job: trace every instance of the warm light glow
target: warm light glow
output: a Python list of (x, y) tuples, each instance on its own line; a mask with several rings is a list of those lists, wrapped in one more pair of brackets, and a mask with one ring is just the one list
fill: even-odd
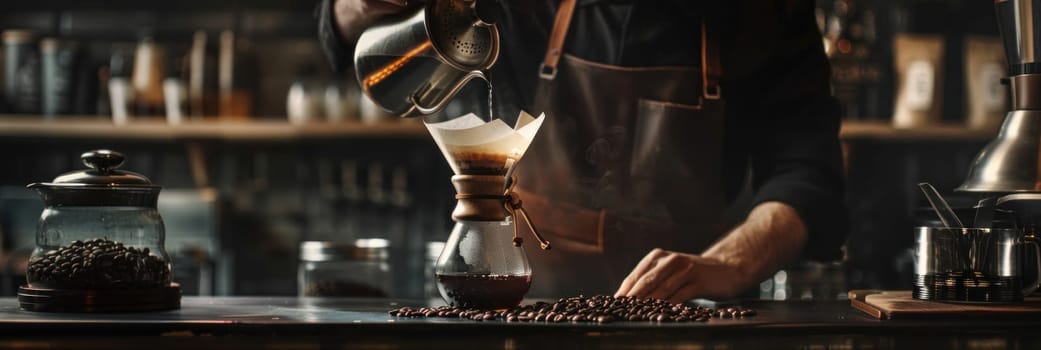
[(401, 57), (389, 63), (383, 67), (371, 73), (364, 78), (362, 84), (365, 89), (367, 89), (379, 83), (388, 76), (398, 70), (415, 57), (423, 53), (430, 48), (431, 48), (432, 44), (430, 40), (427, 40), (405, 54)]

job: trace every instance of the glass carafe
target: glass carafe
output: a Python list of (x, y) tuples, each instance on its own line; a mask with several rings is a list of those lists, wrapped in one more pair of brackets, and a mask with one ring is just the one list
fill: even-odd
[(507, 309), (519, 304), (530, 287), (531, 279), (531, 270), (524, 248), (511, 240), (514, 232), (514, 223), (509, 220), (499, 221), (466, 221), (462, 220), (457, 222), (436, 264), (435, 275), (439, 291), (444, 300), (454, 306), (488, 309)]

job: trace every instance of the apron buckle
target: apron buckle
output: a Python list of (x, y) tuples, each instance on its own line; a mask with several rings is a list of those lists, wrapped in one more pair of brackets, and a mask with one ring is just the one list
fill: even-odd
[(705, 99), (712, 100), (716, 100), (720, 99), (721, 95), (721, 87), (718, 85), (710, 85), (706, 84), (703, 88), (703, 95)]
[(550, 80), (554, 80), (557, 73), (557, 68), (548, 66), (544, 63), (541, 63), (539, 69), (539, 77), (543, 79)]

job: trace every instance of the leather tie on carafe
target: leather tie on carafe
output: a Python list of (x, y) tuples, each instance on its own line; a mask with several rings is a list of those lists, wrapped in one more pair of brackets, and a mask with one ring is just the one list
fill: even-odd
[(506, 175), (504, 190), (501, 194), (473, 193), (464, 193), (465, 189), (461, 188), (457, 189), (456, 199), (461, 201), (472, 200), (496, 200), (502, 203), (502, 208), (514, 220), (513, 227), (513, 232), (514, 236), (513, 241), (514, 246), (522, 246), (523, 240), (519, 234), (519, 229), (516, 222), (518, 212), (534, 237), (539, 243), (541, 249), (548, 250), (552, 248), (551, 243), (542, 236), (539, 232), (526, 211), (523, 207), (523, 202), (514, 190), (518, 182), (515, 176)]

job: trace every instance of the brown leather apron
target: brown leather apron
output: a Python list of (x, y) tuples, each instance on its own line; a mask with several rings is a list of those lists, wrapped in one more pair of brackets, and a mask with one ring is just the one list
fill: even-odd
[(576, 0), (561, 1), (537, 84), (535, 112), (545, 112), (547, 119), (527, 154), (525, 165), (518, 167), (520, 196), (534, 221), (554, 246), (551, 251), (528, 249), (534, 275), (530, 297), (541, 297), (613, 293), (638, 261), (654, 247), (698, 254), (724, 232), (723, 215), (725, 202), (722, 179), (723, 102), (720, 98), (718, 50), (703, 21), (701, 28), (701, 68), (672, 66), (646, 67), (622, 67), (592, 62), (561, 53)]

